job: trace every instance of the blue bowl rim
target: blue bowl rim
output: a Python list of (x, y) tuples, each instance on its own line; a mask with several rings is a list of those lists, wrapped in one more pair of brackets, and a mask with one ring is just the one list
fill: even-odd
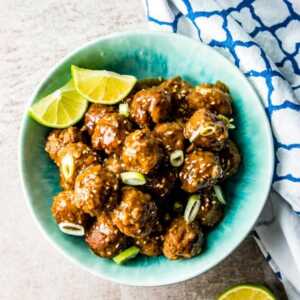
[[(266, 203), (271, 187), (274, 170), (274, 146), (271, 127), (262, 103), (260, 98), (251, 84), (240, 70), (226, 57), (221, 54), (211, 47), (201, 42), (177, 33), (161, 32), (146, 30), (133, 30), (131, 31), (117, 32), (99, 37), (76, 48), (56, 63), (42, 79), (35, 89), (25, 107), (25, 111), (22, 118), (19, 136), (18, 146), (18, 168), (21, 179), (21, 186), (26, 199), (26, 205), (37, 226), (48, 242), (68, 259), (86, 271), (100, 278), (121, 284), (132, 286), (160, 286), (174, 284), (188, 280), (200, 275), (210, 270), (220, 263), (232, 253), (244, 240), (255, 225)], [(46, 231), (39, 222), (37, 217), (34, 212), (30, 202), (30, 193), (25, 182), (23, 156), (22, 158), (23, 149), (25, 142), (25, 133), (26, 123), (28, 118), (27, 111), (46, 82), (60, 66), (67, 60), (78, 53), (93, 45), (105, 40), (128, 37), (137, 34), (159, 36), (166, 36), (184, 41), (188, 43), (198, 44), (199, 47), (209, 48), (209, 51), (213, 51), (218, 56), (222, 58), (234, 72), (238, 74), (241, 79), (246, 83), (253, 92), (259, 103), (257, 107), (263, 113), (267, 129), (267, 134), (266, 138), (269, 145), (270, 152), (268, 157), (270, 167), (265, 198), (261, 202), (260, 206), (257, 211), (257, 215), (251, 223), (248, 230), (244, 232), (239, 241), (234, 244), (230, 250), (225, 253), (217, 260), (204, 270), (196, 271), (192, 274), (180, 276), (175, 279), (158, 282), (143, 282), (143, 281), (131, 283), (130, 280), (121, 280), (90, 269), (74, 258), (71, 257), (66, 250), (49, 237)]]

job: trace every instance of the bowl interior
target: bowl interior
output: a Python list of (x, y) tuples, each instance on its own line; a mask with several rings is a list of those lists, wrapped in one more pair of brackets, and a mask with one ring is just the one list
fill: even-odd
[(49, 160), (44, 148), (45, 137), (49, 129), (39, 125), (25, 115), (23, 121), (20, 148), (21, 175), (31, 211), (47, 237), (69, 257), (97, 275), (122, 283), (134, 285), (159, 285), (177, 282), (193, 277), (209, 269), (231, 253), (245, 237), (254, 224), (265, 202), (269, 190), (273, 169), (273, 148), (269, 125), (263, 108), (253, 89), (241, 73), (225, 58), (207, 46), (179, 35), (147, 32), (135, 32), (118, 34), (102, 38), (74, 52), (54, 68), (38, 88), (32, 99), (32, 103), (64, 84), (70, 77), (70, 65), (74, 64), (84, 68), (106, 69), (125, 74), (131, 74), (140, 78), (162, 76), (166, 78), (179, 75), (193, 84), (201, 82), (214, 82), (219, 79), (228, 85), (232, 95), (237, 129), (233, 134), (243, 156), (243, 161), (239, 173), (226, 184), (226, 196), (228, 200), (227, 212), (222, 222), (209, 234), (205, 251), (200, 256), (187, 260), (169, 261), (163, 257), (149, 258), (141, 257), (121, 267), (108, 260), (97, 257), (90, 252), (82, 239), (65, 235), (60, 232), (51, 216), (50, 207), (52, 198), (59, 190), (58, 171), (53, 163)]

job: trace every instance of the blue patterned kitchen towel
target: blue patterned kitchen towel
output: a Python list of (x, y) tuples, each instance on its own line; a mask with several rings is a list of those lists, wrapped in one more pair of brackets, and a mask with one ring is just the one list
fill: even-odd
[(254, 236), (266, 259), (285, 286), (290, 299), (300, 299), (300, 50), (300, 0), (160, 0), (145, 0), (145, 6), (149, 24), (152, 29), (168, 31), (184, 34), (201, 41), (213, 47), (231, 60), (244, 74), (253, 85), (262, 100), (268, 114), (274, 134), (276, 156), (273, 189), (267, 205), (255, 229)]

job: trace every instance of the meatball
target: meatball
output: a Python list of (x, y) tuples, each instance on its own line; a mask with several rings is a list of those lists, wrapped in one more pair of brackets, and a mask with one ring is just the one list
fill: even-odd
[(224, 147), (219, 153), (220, 161), (224, 173), (223, 175), (223, 179), (225, 179), (237, 173), (241, 161), (241, 157), (238, 149), (236, 145), (232, 140), (228, 140), (228, 141)]
[(197, 255), (201, 252), (203, 243), (203, 233), (197, 222), (193, 222), (189, 224), (185, 221), (183, 217), (179, 217), (173, 220), (164, 237), (163, 250), (163, 254), (169, 259), (173, 260), (181, 258), (190, 258)]
[(212, 190), (205, 190), (201, 195), (201, 205), (198, 213), (197, 218), (201, 224), (205, 226), (212, 227), (216, 225), (223, 217), (224, 212), (223, 207), (223, 205), (219, 202), (214, 193)]
[(187, 97), (187, 101), (190, 108), (196, 110), (201, 108), (205, 108), (217, 114), (221, 114), (223, 115), (230, 116), (232, 113), (231, 98), (228, 90), (226, 86), (221, 82), (217, 82), (216, 84), (203, 83), (195, 87)]
[(111, 258), (119, 253), (123, 249), (128, 245), (128, 240), (126, 236), (121, 233), (118, 229), (113, 223), (108, 213), (103, 212), (97, 219), (90, 229), (88, 231), (85, 237), (85, 241), (93, 252), (97, 255), (103, 257)]
[(140, 253), (145, 255), (148, 256), (157, 256), (161, 255), (162, 251), (162, 236), (158, 235), (156, 235), (150, 234), (152, 235), (146, 237), (140, 238), (135, 240), (135, 245), (140, 249)]
[(216, 183), (217, 180), (222, 177), (223, 174), (218, 157), (211, 152), (198, 149), (188, 154), (185, 159), (183, 167), (179, 175), (182, 185), (182, 189), (187, 192), (191, 193), (195, 192), (200, 189), (211, 186)]
[(117, 193), (119, 186), (119, 181), (115, 175), (98, 164), (95, 164), (88, 167), (81, 172), (77, 177), (75, 183), (75, 198), (74, 196), (75, 205), (86, 213), (92, 216), (97, 216), (104, 208), (109, 209), (113, 208), (117, 201)]
[(161, 143), (166, 151), (170, 153), (176, 150), (183, 150), (184, 148), (184, 143), (185, 139), (183, 133), (183, 128), (180, 123), (176, 122), (169, 122), (167, 123), (163, 123), (156, 125), (154, 131), (157, 138)]
[(164, 198), (170, 194), (172, 190), (175, 185), (176, 179), (176, 174), (169, 170), (164, 168), (165, 169), (160, 169), (155, 172), (147, 177), (147, 181), (145, 186), (148, 191), (152, 194), (160, 198)]
[(173, 105), (173, 110), (176, 118), (182, 119), (184, 122), (191, 114), (192, 110), (189, 108), (188, 103), (186, 98), (192, 89), (192, 86), (188, 83), (178, 76), (179, 77), (172, 78), (163, 82), (160, 86), (160, 88), (164, 89), (169, 93), (171, 94)]
[(108, 113), (110, 114), (105, 114), (102, 118), (98, 120), (95, 126), (91, 139), (92, 147), (97, 150), (103, 150), (108, 154), (121, 152), (120, 151), (123, 143), (126, 137), (132, 129), (132, 125), (128, 119), (121, 115), (117, 113)]
[(179, 76), (166, 80), (160, 84), (160, 88), (164, 89), (169, 93), (171, 94), (174, 99), (178, 101), (186, 98), (192, 88), (192, 87), (189, 83), (185, 81)]
[(184, 136), (197, 146), (207, 149), (218, 151), (222, 149), (224, 145), (228, 138), (228, 130), (226, 126), (223, 121), (217, 119), (216, 115), (205, 109), (198, 109), (187, 122), (184, 129)]
[(118, 177), (119, 177), (121, 172), (123, 171), (124, 167), (122, 161), (118, 155), (114, 154), (113, 154), (104, 160), (104, 164), (103, 166), (108, 170), (113, 173)]
[(113, 212), (113, 222), (119, 229), (122, 232), (126, 235), (135, 238), (139, 238), (144, 237), (149, 235), (153, 229), (158, 223), (158, 213), (156, 205), (152, 200), (150, 195), (142, 192), (135, 188), (131, 187), (126, 187), (122, 189), (121, 202)]
[(47, 138), (46, 144), (45, 146), (45, 150), (49, 155), (51, 159), (55, 161), (56, 164), (58, 164), (58, 152), (65, 146), (70, 143), (75, 143), (83, 140), (80, 131), (75, 127), (68, 127), (70, 128), (62, 129), (56, 129), (51, 131)]
[(162, 152), (159, 146), (158, 142), (153, 133), (146, 129), (137, 130), (127, 136), (124, 143), (122, 154), (122, 158), (124, 165), (125, 169), (131, 171), (135, 171), (147, 174), (160, 164), (159, 163), (162, 157)]
[(75, 180), (80, 171), (86, 167), (96, 162), (97, 162), (97, 157), (95, 152), (93, 151), (86, 145), (81, 142), (76, 143), (72, 143), (68, 144), (59, 151), (58, 156), (57, 162), (60, 169), (60, 181), (62, 188), (67, 189), (72, 189), (74, 186)]
[(87, 220), (87, 216), (84, 212), (80, 210), (75, 206), (73, 201), (74, 197), (74, 192), (72, 191), (62, 191), (57, 195), (53, 198), (53, 202), (51, 208), (52, 214), (58, 224), (63, 223), (61, 222), (66, 222), (79, 225), (85, 225)]
[(135, 94), (133, 99), (130, 104), (130, 115), (133, 120), (141, 127), (150, 127), (154, 123), (158, 123), (166, 120), (170, 113), (172, 105), (171, 98), (170, 94), (164, 90), (157, 87), (142, 90)]
[(88, 133), (91, 135), (92, 135), (97, 122), (99, 120), (106, 115), (111, 113), (115, 111), (115, 109), (113, 106), (98, 104), (91, 104), (91, 105), (88, 110), (85, 114), (84, 123), (84, 128), (87, 129)]

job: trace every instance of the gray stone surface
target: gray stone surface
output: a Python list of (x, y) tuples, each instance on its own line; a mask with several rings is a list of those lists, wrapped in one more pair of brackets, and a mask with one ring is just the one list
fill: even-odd
[(21, 118), (27, 101), (35, 87), (53, 65), (70, 51), (88, 41), (111, 32), (145, 27), (143, 10), (139, 0), (118, 1), (113, 0), (0, 0), (0, 147), (1, 159), (0, 176), (1, 180), (0, 187), (1, 200), (0, 219), (0, 299), (68, 299), (77, 300), (94, 299), (123, 300), (146, 299), (157, 300), (170, 299), (187, 300), (214, 299), (215, 295), (228, 286), (243, 282), (263, 282), (282, 295), (282, 288), (264, 260), (253, 241), (250, 237), (228, 258), (212, 270), (201, 276), (187, 282), (165, 287), (147, 288), (139, 288), (123, 286), (102, 280), (82, 270), (68, 261), (49, 244), (37, 229), (26, 207), (25, 200), (21, 190), (17, 166), (18, 134)]

